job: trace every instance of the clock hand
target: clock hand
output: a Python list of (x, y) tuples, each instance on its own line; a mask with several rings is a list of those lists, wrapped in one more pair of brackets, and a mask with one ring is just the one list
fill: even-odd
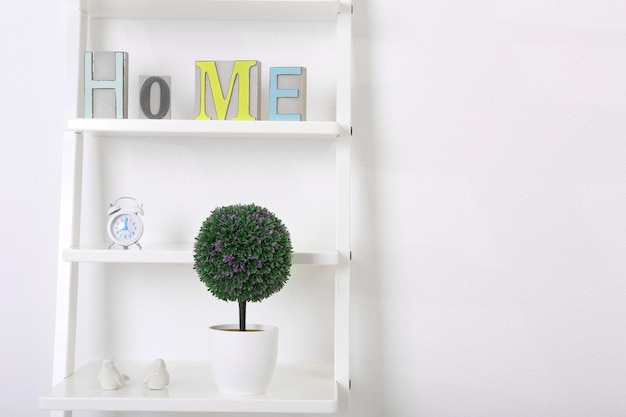
[(130, 230), (128, 228), (128, 218), (124, 218), (124, 227), (120, 229), (118, 229), (118, 232), (126, 231)]

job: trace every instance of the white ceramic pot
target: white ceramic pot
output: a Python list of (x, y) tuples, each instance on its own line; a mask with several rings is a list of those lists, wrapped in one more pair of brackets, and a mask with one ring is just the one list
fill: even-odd
[(278, 328), (274, 326), (252, 324), (246, 326), (247, 331), (240, 333), (238, 324), (210, 326), (209, 331), (209, 353), (214, 380), (221, 393), (232, 395), (259, 395), (265, 393), (273, 375), (276, 363), (278, 342)]

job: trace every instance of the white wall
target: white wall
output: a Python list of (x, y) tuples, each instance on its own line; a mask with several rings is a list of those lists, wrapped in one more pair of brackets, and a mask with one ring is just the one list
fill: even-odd
[(391, 2), (368, 0), (356, 9), (357, 98), (355, 112), (354, 255), (353, 409), (356, 415), (415, 416), (620, 416), (626, 414), (625, 250), (626, 108), (626, 3), (613, 1), (465, 1)]
[(38, 411), (37, 397), (44, 388), (50, 385), (54, 318), (54, 306), (60, 182), (61, 154), (59, 135), (63, 128), (63, 98), (64, 10), (55, 1), (5, 1), (0, 3), (0, 108), (0, 120), (3, 127), (0, 134), (0, 193), (1, 197), (0, 244), (0, 351), (3, 365), (0, 375), (0, 414), (8, 416), (32, 416), (45, 415)]
[[(626, 195), (622, 186), (626, 181), (626, 80), (626, 3), (612, 0), (441, 1), (433, 2), (355, 0), (354, 196), (353, 201), (352, 416), (494, 416), (623, 416), (626, 412), (626, 333), (623, 326), (626, 309)], [(1, 327), (0, 350), (6, 363), (0, 378), (0, 408), (5, 415), (46, 415), (37, 410), (37, 396), (50, 384), (51, 372), (62, 114), (57, 98), (62, 94), (64, 12), (58, 1), (0, 2), (0, 50), (3, 54), (0, 111), (3, 123), (0, 180), (3, 204), (0, 278), (6, 287), (0, 296)]]

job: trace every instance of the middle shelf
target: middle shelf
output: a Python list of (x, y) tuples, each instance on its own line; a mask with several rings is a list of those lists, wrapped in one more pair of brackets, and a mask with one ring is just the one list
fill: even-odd
[[(143, 249), (132, 247), (126, 250), (116, 247), (109, 249), (107, 243), (95, 243), (93, 244), (85, 244), (75, 247), (68, 248), (63, 251), (63, 260), (69, 262), (129, 263), (158, 263), (181, 264), (193, 264), (193, 243), (142, 243)], [(324, 265), (338, 265), (339, 253), (334, 249), (330, 249), (306, 247), (295, 247), (293, 257), (293, 264)]]
[(341, 128), (337, 122), (325, 121), (306, 121), (302, 122), (280, 121), (248, 121), (216, 120), (207, 121), (201, 120), (187, 120), (165, 119), (156, 120), (146, 119), (86, 119), (78, 118), (68, 120), (66, 130), (70, 131), (91, 133), (108, 136), (154, 136), (177, 137), (219, 137), (223, 138), (236, 137), (273, 138), (331, 139), (335, 139), (342, 133)]

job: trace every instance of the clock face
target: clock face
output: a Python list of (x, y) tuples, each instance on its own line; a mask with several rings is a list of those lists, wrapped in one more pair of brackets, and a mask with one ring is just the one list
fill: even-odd
[(113, 242), (123, 246), (128, 246), (136, 243), (141, 238), (143, 231), (143, 224), (138, 215), (132, 212), (122, 210), (116, 213), (109, 219), (108, 228), (108, 233)]

